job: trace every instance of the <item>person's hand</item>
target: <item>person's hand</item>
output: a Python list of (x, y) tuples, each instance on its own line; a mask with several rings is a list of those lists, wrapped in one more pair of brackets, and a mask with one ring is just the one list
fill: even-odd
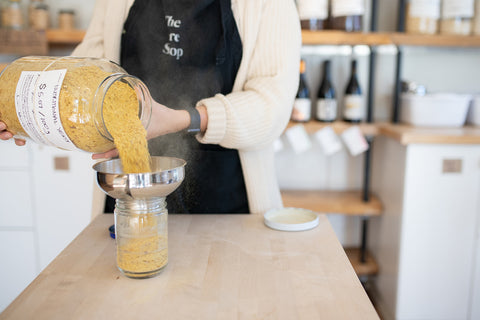
[(108, 151), (103, 153), (92, 154), (92, 159), (96, 160), (99, 159), (103, 159), (110, 158), (118, 156), (118, 150), (116, 149), (112, 149)]
[[(13, 134), (7, 130), (6, 124), (0, 121), (0, 139), (3, 140), (8, 140), (13, 138)], [(24, 139), (14, 138), (15, 144), (19, 146), (22, 146), (26, 144), (26, 142)]]

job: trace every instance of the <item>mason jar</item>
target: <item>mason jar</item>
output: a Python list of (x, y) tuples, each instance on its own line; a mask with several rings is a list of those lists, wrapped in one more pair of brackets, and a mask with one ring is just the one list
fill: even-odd
[(474, 9), (474, 0), (442, 0), (442, 14), (440, 24), (440, 33), (447, 35), (471, 35), (473, 27)]
[(440, 19), (441, 7), (441, 0), (408, 0), (406, 7), (406, 33), (423, 34), (436, 34), (438, 31), (438, 27)]
[(131, 200), (125, 199), (117, 199), (114, 212), (115, 220), (115, 230), (117, 266), (120, 271), (126, 276), (132, 278), (146, 278), (153, 277), (161, 272), (168, 262), (168, 212), (166, 208), (165, 196), (156, 198)]
[[(109, 124), (105, 117), (118, 118), (118, 121), (127, 120), (121, 117), (129, 117), (132, 113), (139, 118), (144, 128), (148, 127), (151, 116), (152, 100), (149, 90), (141, 80), (129, 74), (118, 65), (105, 59), (73, 57), (55, 57), (29, 56), (13, 61), (0, 73), (0, 121), (4, 122), (16, 138), (30, 139), (37, 143), (56, 147), (67, 150), (81, 150), (92, 153), (100, 153), (115, 148), (112, 136), (107, 128)], [(122, 108), (132, 111), (128, 113), (122, 113)]]

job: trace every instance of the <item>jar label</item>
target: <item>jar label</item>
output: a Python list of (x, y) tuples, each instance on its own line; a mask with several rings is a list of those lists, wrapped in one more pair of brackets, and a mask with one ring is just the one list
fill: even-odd
[(415, 0), (410, 2), (409, 15), (413, 17), (419, 17), (436, 19), (440, 19), (440, 0)]
[(337, 101), (334, 99), (319, 99), (317, 102), (317, 110), (316, 117), (318, 120), (329, 121), (333, 121), (336, 119), (337, 115)]
[(58, 102), (61, 88), (67, 69), (62, 70), (40, 71), (22, 71), (16, 89), (15, 103), (18, 119), (25, 131), (33, 141), (41, 144), (58, 147), (68, 150), (75, 150), (77, 149), (67, 135), (61, 123)]
[(297, 6), (300, 20), (317, 19), (324, 20), (328, 18), (328, 0), (297, 0)]
[(350, 120), (363, 120), (365, 111), (364, 104), (363, 96), (357, 95), (345, 95), (344, 100), (344, 118)]
[(365, 5), (364, 0), (333, 0), (331, 4), (332, 16), (335, 17), (346, 16), (363, 15), (365, 12)]
[(472, 18), (474, 14), (474, 0), (444, 0), (442, 3), (442, 18), (455, 18), (459, 17), (466, 18)]
[(311, 116), (311, 103), (310, 99), (306, 98), (298, 98), (296, 99), (295, 99), (293, 111), (292, 116), (292, 120), (299, 121), (309, 121)]

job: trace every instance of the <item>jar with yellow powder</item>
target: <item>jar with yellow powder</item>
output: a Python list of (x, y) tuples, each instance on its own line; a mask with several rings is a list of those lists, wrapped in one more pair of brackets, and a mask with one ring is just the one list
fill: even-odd
[(115, 227), (117, 256), (117, 266), (122, 273), (128, 277), (133, 278), (147, 278), (152, 277), (160, 273), (167, 264), (168, 260), (168, 235), (167, 212), (165, 198), (153, 198), (134, 201), (125, 201), (117, 198), (115, 210)]
[(133, 135), (132, 130), (140, 130), (144, 136), (151, 117), (151, 97), (148, 89), (142, 81), (129, 74), (118, 65), (105, 59), (70, 57), (50, 57), (31, 56), (18, 59), (8, 65), (0, 74), (0, 121), (4, 122), (15, 137), (30, 139), (38, 143), (68, 150), (81, 150), (93, 153), (104, 152), (118, 146), (114, 140), (123, 133)]

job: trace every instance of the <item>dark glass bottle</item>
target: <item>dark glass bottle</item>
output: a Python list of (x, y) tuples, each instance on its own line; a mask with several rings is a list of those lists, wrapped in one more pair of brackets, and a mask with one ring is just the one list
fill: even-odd
[(330, 29), (339, 30), (350, 32), (358, 32), (362, 31), (363, 27), (363, 18), (365, 10), (365, 0), (331, 0), (330, 13), (329, 21), (328, 21)]
[(300, 63), (300, 75), (299, 86), (293, 108), (291, 118), (292, 121), (301, 122), (308, 122), (311, 118), (311, 106), (310, 93), (305, 76), (306, 65), (304, 59)]
[(324, 122), (332, 122), (336, 120), (337, 116), (337, 103), (335, 90), (331, 82), (331, 63), (329, 59), (324, 62), (323, 74), (323, 78), (317, 94), (316, 112), (315, 115), (316, 120)]
[(305, 30), (321, 30), (326, 29), (326, 26), (328, 18), (328, 0), (297, 0), (297, 7), (300, 19), (301, 24), (301, 28)]
[(363, 121), (365, 114), (365, 108), (364, 97), (357, 76), (357, 61), (352, 59), (351, 66), (351, 74), (345, 92), (343, 107), (343, 117), (344, 121), (358, 123)]

